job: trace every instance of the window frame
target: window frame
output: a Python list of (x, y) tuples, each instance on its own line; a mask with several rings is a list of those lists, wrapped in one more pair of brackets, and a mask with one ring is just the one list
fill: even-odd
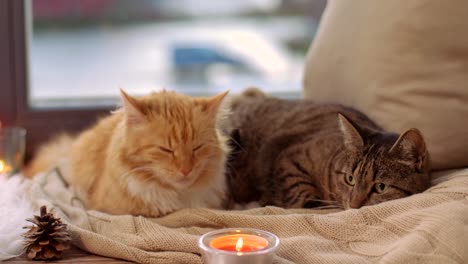
[(50, 138), (53, 134), (66, 131), (71, 132), (80, 130), (88, 126), (94, 122), (96, 118), (109, 112), (110, 108), (106, 107), (91, 107), (76, 109), (34, 109), (29, 106), (28, 101), (28, 44), (30, 21), (31, 17), (27, 15), (32, 3), (28, 0), (0, 0), (0, 59), (0, 83), (0, 120), (3, 126), (20, 126), (26, 128), (28, 133), (27, 138), (26, 159), (28, 160), (37, 148), (39, 144)]

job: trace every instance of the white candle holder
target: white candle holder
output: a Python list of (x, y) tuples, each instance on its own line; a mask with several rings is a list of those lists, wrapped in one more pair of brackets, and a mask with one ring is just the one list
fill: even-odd
[(271, 264), (273, 260), (275, 253), (278, 248), (280, 241), (278, 237), (272, 233), (261, 230), (248, 228), (228, 228), (209, 232), (201, 236), (198, 243), (205, 264)]

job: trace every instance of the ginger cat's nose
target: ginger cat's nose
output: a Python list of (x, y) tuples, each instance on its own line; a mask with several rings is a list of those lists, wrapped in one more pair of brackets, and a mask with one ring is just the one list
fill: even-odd
[(184, 167), (186, 168), (181, 168), (181, 170), (180, 170), (183, 175), (186, 176), (192, 171), (192, 167)]

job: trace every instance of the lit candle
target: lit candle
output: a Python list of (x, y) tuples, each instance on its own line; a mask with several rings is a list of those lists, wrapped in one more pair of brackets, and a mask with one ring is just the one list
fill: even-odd
[(20, 171), (22, 166), (25, 148), (26, 140), (26, 131), (24, 128), (16, 127), (2, 127), (0, 130), (0, 174), (8, 177)]
[(199, 240), (199, 245), (205, 263), (222, 263), (229, 264), (240, 263), (244, 264), (253, 263), (272, 263), (275, 252), (279, 244), (279, 238), (273, 234), (268, 232), (256, 229), (244, 229), (223, 229), (210, 232), (202, 236)]
[(5, 163), (3, 160), (0, 160), (0, 174), (1, 176), (3, 174), (8, 175), (9, 172), (10, 174), (11, 168), (11, 167), (6, 164)]
[(247, 252), (259, 250), (263, 249), (268, 246), (268, 242), (265, 238), (253, 235), (241, 234), (237, 234), (233, 235), (229, 235), (220, 237), (214, 239), (210, 242), (210, 246), (222, 250), (240, 252)]

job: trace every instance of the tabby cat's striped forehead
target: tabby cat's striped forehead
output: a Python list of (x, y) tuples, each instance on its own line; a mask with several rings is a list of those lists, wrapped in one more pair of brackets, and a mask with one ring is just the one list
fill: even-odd
[(348, 154), (348, 156), (354, 163), (353, 167), (357, 166), (356, 163), (363, 164), (372, 164), (377, 170), (379, 167), (390, 166), (394, 167), (398, 164), (404, 165), (408, 165), (408, 163), (402, 163), (400, 158), (404, 158), (399, 155), (391, 152), (392, 148), (398, 140), (398, 135), (391, 133), (385, 133), (373, 132), (367, 133), (360, 131), (363, 139), (364, 145), (361, 152)]

